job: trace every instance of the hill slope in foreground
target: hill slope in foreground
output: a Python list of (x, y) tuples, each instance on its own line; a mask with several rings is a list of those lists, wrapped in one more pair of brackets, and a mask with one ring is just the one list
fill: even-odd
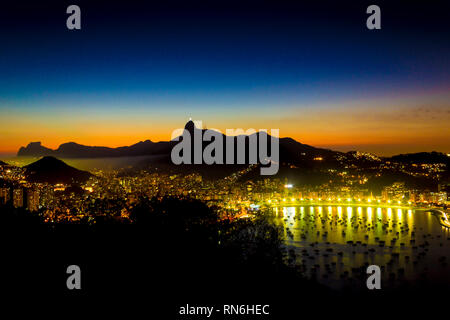
[(67, 184), (75, 182), (84, 182), (90, 178), (91, 174), (85, 171), (79, 170), (68, 165), (62, 161), (53, 157), (47, 156), (29, 165), (25, 166), (27, 179), (33, 182), (44, 182), (56, 184), (57, 183), (65, 183)]

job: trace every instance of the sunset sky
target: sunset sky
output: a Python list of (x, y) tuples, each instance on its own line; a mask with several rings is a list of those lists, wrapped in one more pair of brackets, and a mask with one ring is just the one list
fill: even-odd
[(16, 153), (19, 147), (38, 140), (47, 147), (56, 148), (62, 143), (72, 141), (87, 145), (122, 146), (148, 139), (154, 141), (169, 140), (173, 130), (182, 127), (189, 117), (203, 121), (204, 126), (224, 130), (228, 128), (280, 129), (280, 135), (291, 137), (303, 143), (345, 151), (357, 149), (383, 155), (433, 150), (450, 153), (450, 22), (445, 17), (445, 0), (428, 7), (425, 2), (408, 2), (408, 7), (381, 1), (382, 30), (371, 31), (366, 28), (366, 8), (372, 2), (338, 1), (306, 6), (298, 1), (207, 1), (166, 2), (154, 6), (142, 1), (127, 1), (127, 7), (123, 3), (78, 1), (82, 12), (82, 31), (67, 31), (65, 9), (70, 4), (60, 0), (54, 4), (37, 2), (6, 5), (0, 12), (0, 154)]

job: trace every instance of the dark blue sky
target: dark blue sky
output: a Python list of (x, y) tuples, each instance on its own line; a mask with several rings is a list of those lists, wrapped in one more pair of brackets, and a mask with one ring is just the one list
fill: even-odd
[[(289, 112), (310, 106), (335, 104), (338, 109), (351, 100), (370, 101), (389, 98), (412, 102), (417, 94), (426, 97), (437, 92), (438, 105), (442, 104), (442, 93), (448, 91), (450, 82), (450, 22), (447, 1), (377, 1), (382, 11), (382, 30), (371, 31), (366, 28), (366, 8), (372, 1), (312, 1), (162, 1), (154, 4), (150, 1), (60, 1), (54, 2), (22, 1), (18, 4), (3, 4), (0, 13), (0, 112), (28, 112), (55, 118), (55, 110), (93, 110), (121, 115), (124, 107), (131, 113), (143, 110), (163, 122), (167, 121), (164, 109), (177, 110), (183, 119), (192, 112), (198, 118), (204, 116), (212, 122), (212, 112), (231, 119), (234, 113), (262, 108), (269, 112), (275, 108)], [(66, 30), (66, 6), (78, 3), (82, 12), (82, 31)]]

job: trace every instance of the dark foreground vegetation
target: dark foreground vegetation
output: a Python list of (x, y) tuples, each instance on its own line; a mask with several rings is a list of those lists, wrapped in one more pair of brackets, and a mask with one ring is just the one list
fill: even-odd
[[(394, 292), (386, 290), (359, 292), (335, 292), (304, 278), (298, 268), (287, 264), (281, 231), (271, 220), (271, 216), (263, 214), (253, 219), (219, 220), (213, 210), (198, 200), (159, 199), (143, 199), (133, 209), (129, 219), (109, 219), (101, 217), (77, 224), (58, 224), (44, 223), (40, 216), (23, 210), (6, 207), (0, 209), (2, 222), (0, 226), (2, 249), (2, 290), (23, 304), (33, 300), (56, 306), (78, 306), (78, 311), (87, 306), (97, 308), (109, 313), (117, 309), (135, 310), (141, 308), (148, 308), (152, 314), (161, 314), (160, 319), (177, 319), (178, 306), (187, 304), (210, 305), (233, 304), (270, 304), (273, 319), (284, 319), (288, 316), (300, 316), (305, 310), (317, 312), (317, 316), (329, 316), (367, 310), (383, 310), (395, 306), (390, 312), (402, 314), (414, 311), (402, 304), (415, 301), (424, 303), (433, 297), (441, 296), (448, 288), (398, 289)], [(82, 273), (82, 290), (71, 290), (66, 289), (66, 267), (74, 264), (80, 266)]]

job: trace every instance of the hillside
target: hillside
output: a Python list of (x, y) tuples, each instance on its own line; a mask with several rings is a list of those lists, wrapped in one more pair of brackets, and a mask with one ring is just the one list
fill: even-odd
[(45, 182), (54, 184), (59, 183), (64, 183), (66, 184), (83, 182), (89, 179), (92, 175), (88, 172), (79, 170), (68, 165), (62, 161), (53, 157), (47, 156), (29, 165), (25, 166), (27, 179), (32, 182)]

